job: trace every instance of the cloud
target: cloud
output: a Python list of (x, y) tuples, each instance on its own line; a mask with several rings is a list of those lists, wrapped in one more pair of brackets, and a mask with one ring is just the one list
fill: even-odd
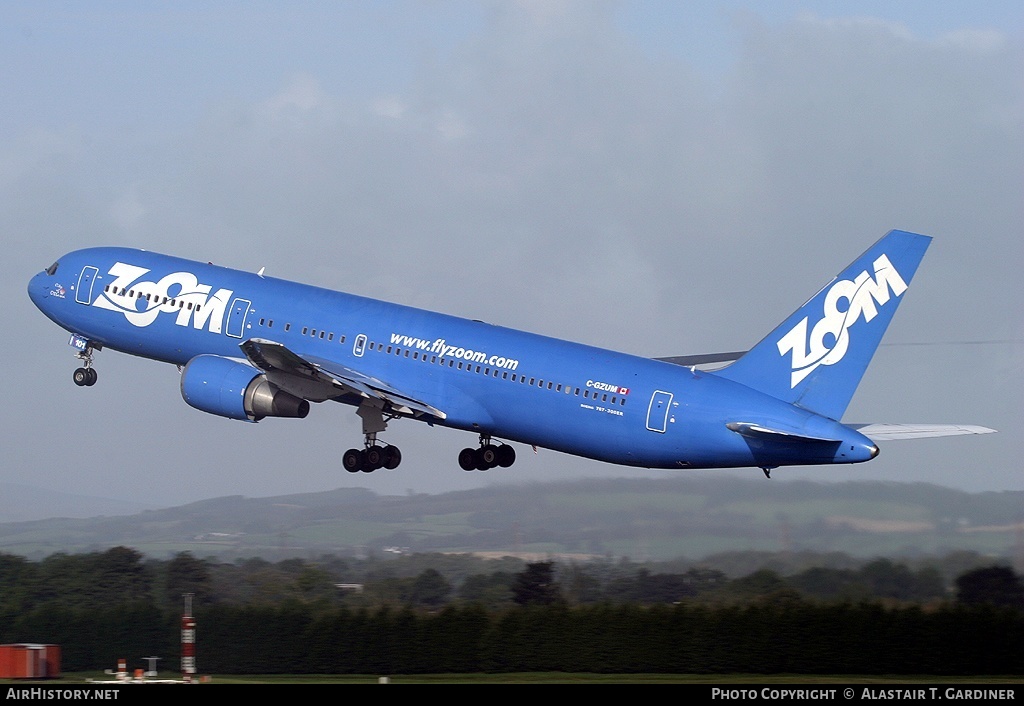
[(272, 121), (284, 120), (306, 115), (312, 112), (325, 107), (330, 103), (330, 98), (322, 88), (318, 80), (312, 76), (305, 74), (300, 74), (292, 78), (290, 82), (283, 90), (266, 100), (263, 105), (267, 118)]

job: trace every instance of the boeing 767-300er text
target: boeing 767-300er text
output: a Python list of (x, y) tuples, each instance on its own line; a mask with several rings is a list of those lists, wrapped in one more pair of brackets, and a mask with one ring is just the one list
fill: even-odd
[[(759, 466), (767, 474), (778, 466), (863, 462), (877, 456), (876, 440), (990, 432), (984, 426), (848, 424), (839, 422), (932, 238), (892, 230), (747, 353), (648, 359), (348, 294), (140, 250), (114, 247), (83, 249), (64, 256), (29, 282), (29, 297), (44, 314), (72, 334), (70, 341), (84, 365), (73, 372), (76, 384), (89, 387), (97, 381), (92, 354), (104, 347), (180, 366), (180, 392), (188, 404), (204, 412), (253, 423), (266, 417), (306, 417), (311, 403), (332, 400), (354, 406), (362, 422), (364, 445), (344, 452), (343, 465), (351, 472), (397, 467), (402, 457), (397, 447), (377, 441), (391, 420), (407, 417), (479, 434), (479, 446), (462, 450), (457, 461), (466, 471), (513, 465), (513, 441), (629, 466), (675, 469)], [(714, 373), (696, 368), (700, 364), (733, 361)]]

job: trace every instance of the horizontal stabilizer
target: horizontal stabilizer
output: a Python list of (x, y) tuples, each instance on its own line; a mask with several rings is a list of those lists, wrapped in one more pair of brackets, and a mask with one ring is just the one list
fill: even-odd
[(759, 439), (767, 439), (786, 442), (839, 443), (840, 439), (811, 436), (783, 430), (770, 428), (753, 423), (741, 422), (731, 422), (726, 424), (727, 428), (745, 437)]
[(850, 424), (850, 426), (874, 441), (882, 441), (938, 437), (959, 435), (982, 434), (996, 433), (996, 430), (981, 426), (973, 425), (941, 424)]

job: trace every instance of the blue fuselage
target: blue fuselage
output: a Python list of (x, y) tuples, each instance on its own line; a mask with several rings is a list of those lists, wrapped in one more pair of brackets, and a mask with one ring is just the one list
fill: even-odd
[[(430, 422), (619, 464), (659, 468), (700, 468), (861, 462), (878, 453), (870, 440), (838, 422), (711, 373), (478, 322), (198, 262), (127, 248), (93, 248), (70, 253), (31, 280), (28, 290), (33, 301), (51, 320), (94, 345), (181, 366), (203, 353), (245, 361), (239, 345), (250, 339), (276, 342), (304, 358), (330, 361), (381, 382), (445, 413)], [(791, 430), (795, 440), (737, 433), (737, 424)], [(336, 400), (357, 405), (358, 399), (339, 395)]]

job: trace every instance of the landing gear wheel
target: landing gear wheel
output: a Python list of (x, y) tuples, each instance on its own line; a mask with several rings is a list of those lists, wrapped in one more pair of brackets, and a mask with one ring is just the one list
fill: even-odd
[(77, 386), (91, 386), (95, 384), (98, 376), (95, 370), (91, 368), (79, 368), (74, 371), (73, 378), (74, 381)]
[(493, 467), (484, 458), (484, 449), (478, 449), (475, 451), (476, 465), (476, 470), (482, 471), (486, 471)]
[(342, 461), (345, 470), (351, 473), (356, 473), (363, 469), (363, 452), (356, 449), (349, 449), (343, 454)]
[(382, 447), (372, 446), (365, 450), (365, 465), (363, 469), (364, 472), (371, 472), (384, 466), (384, 455)]
[(497, 465), (503, 468), (507, 468), (512, 466), (516, 459), (516, 454), (514, 449), (512, 446), (505, 444), (501, 444), (497, 450)]
[(486, 444), (478, 451), (479, 457), (478, 469), (485, 470), (492, 468), (498, 465), (498, 447), (492, 444)]
[(472, 471), (477, 469), (477, 455), (475, 450), (471, 448), (465, 448), (459, 453), (458, 462), (461, 468), (466, 471)]
[(393, 470), (398, 467), (402, 458), (401, 453), (398, 447), (391, 445), (386, 445), (383, 450), (383, 467), (388, 470)]

